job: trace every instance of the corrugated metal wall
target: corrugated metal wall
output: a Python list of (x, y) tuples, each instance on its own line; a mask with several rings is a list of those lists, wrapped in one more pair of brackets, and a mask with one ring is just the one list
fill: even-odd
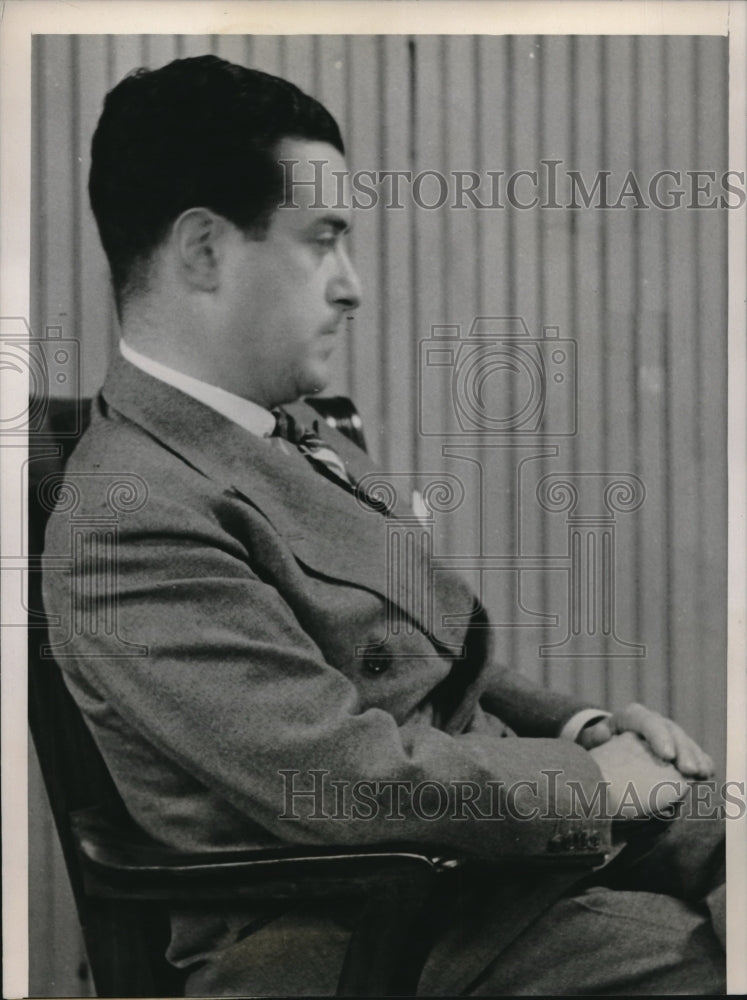
[[(331, 390), (352, 395), (364, 417), (372, 450), (386, 468), (452, 473), (465, 485), (465, 500), (455, 514), (442, 516), (447, 537), (438, 558), (459, 557), (496, 616), (503, 657), (530, 675), (612, 706), (637, 698), (671, 715), (703, 741), (723, 766), (725, 687), (726, 210), (689, 208), (690, 188), (679, 209), (635, 208), (634, 193), (617, 208), (475, 208), (453, 208), (457, 170), (478, 172), (482, 205), (498, 194), (505, 204), (507, 178), (521, 170), (548, 172), (542, 161), (557, 161), (557, 204), (568, 204), (568, 171), (577, 171), (588, 189), (599, 171), (607, 169), (612, 204), (632, 169), (650, 206), (646, 185), (658, 170), (724, 172), (727, 154), (727, 47), (723, 38), (657, 37), (102, 37), (36, 37), (35, 42), (34, 254), (31, 313), (35, 331), (56, 325), (82, 342), (84, 393), (99, 386), (116, 336), (105, 270), (85, 193), (89, 140), (106, 90), (136, 65), (160, 65), (175, 57), (210, 52), (287, 77), (319, 97), (340, 120), (352, 169), (444, 173), (450, 188), (446, 205), (437, 211), (417, 206), (405, 182), (399, 209), (384, 207), (392, 183), (384, 183), (378, 208), (358, 211), (352, 249), (367, 292), (352, 336), (341, 349)], [(534, 343), (525, 349), (547, 374), (544, 416), (568, 432), (577, 409), (575, 436), (499, 435), (473, 425), (456, 437), (450, 368), (428, 366), (420, 342), (431, 339), (432, 327), (460, 327), (462, 336), (477, 317), (522, 317)], [(32, 774), (32, 974), (34, 994), (85, 991), (74, 975), (77, 955), (72, 921), (61, 918), (69, 903), (36, 775)], [(485, 418), (517, 414), (525, 402), (526, 370), (507, 374), (505, 361), (524, 357), (491, 320), (496, 367)], [(572, 378), (573, 345), (539, 342), (546, 326), (576, 344), (577, 378)], [(418, 194), (422, 204), (439, 201), (439, 181), (423, 176)], [(527, 176), (517, 179), (515, 195), (527, 203), (536, 192)], [(566, 510), (561, 500), (579, 489), (577, 508)], [(552, 201), (545, 183), (538, 185), (541, 200)]]

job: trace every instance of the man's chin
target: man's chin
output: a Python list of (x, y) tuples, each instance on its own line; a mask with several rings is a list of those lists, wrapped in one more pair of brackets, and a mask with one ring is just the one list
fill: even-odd
[(317, 395), (322, 392), (327, 388), (329, 381), (329, 373), (325, 370), (317, 370), (313, 372), (309, 372), (305, 378), (298, 383), (302, 386), (302, 390), (298, 395), (305, 396)]
[(305, 397), (317, 395), (323, 391), (327, 386), (329, 381), (329, 377), (320, 373), (316, 373), (312, 376), (307, 376), (297, 381), (295, 385), (288, 387), (284, 394), (284, 398), (279, 400), (273, 405), (286, 405), (297, 401)]

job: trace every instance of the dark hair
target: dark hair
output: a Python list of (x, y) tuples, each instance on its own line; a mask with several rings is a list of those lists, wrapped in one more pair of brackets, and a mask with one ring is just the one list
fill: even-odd
[(128, 294), (141, 286), (147, 275), (149, 260), (177, 217), (191, 207), (203, 206), (214, 210), (243, 230), (262, 237), (271, 213), (282, 199), (282, 173), (273, 155), (278, 144), (284, 137), (326, 142), (345, 153), (337, 122), (319, 102), (285, 80), (208, 55), (177, 60), (158, 70), (136, 69), (108, 93), (92, 142), (92, 160), (88, 186), (91, 204), (111, 270), (115, 297), (119, 306)]

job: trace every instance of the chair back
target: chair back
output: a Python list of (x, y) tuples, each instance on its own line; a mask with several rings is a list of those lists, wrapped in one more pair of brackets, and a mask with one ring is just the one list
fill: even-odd
[(43, 609), (40, 558), (43, 552), (45, 527), (50, 513), (48, 485), (64, 471), (65, 463), (90, 419), (91, 400), (47, 400), (33, 406), (46, 406), (44, 425), (29, 437), (28, 531), (28, 685), (29, 723), (77, 909), (95, 988), (98, 996), (181, 996), (184, 976), (164, 959), (169, 933), (168, 915), (163, 907), (90, 898), (84, 891), (82, 871), (71, 824), (71, 814), (90, 806), (99, 806), (114, 820), (127, 817), (126, 810), (117, 789), (76, 704), (65, 685), (61, 671), (49, 653), (49, 634)]
[[(95, 987), (99, 996), (182, 996), (185, 974), (169, 965), (164, 957), (169, 937), (168, 907), (156, 903), (92, 898), (84, 890), (82, 869), (71, 820), (73, 814), (95, 805), (113, 822), (131, 823), (117, 788), (49, 650), (49, 635), (42, 602), (41, 565), (46, 523), (51, 512), (49, 484), (58, 481), (68, 459), (90, 419), (92, 400), (34, 399), (28, 412), (45, 414), (43, 422), (29, 438), (28, 533), (28, 690), (30, 727), (77, 908)], [(313, 400), (313, 406), (321, 416), (360, 446), (366, 448), (359, 417), (351, 401), (341, 396)]]

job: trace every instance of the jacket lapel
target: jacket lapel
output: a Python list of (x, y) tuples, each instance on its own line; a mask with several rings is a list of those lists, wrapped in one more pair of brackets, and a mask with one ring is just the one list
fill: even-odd
[[(392, 563), (390, 538), (401, 529), (396, 520), (387, 527), (384, 515), (360, 498), (318, 472), (299, 452), (285, 454), (188, 395), (148, 375), (119, 357), (110, 371), (102, 392), (106, 402), (212, 481), (234, 491), (260, 512), (284, 538), (300, 562), (321, 575), (341, 579), (375, 592), (399, 606), (425, 632), (430, 633), (435, 623), (439, 638), (450, 641), (438, 625), (443, 614), (465, 611), (465, 587), (439, 588), (442, 599), (437, 601), (415, 526), (409, 547), (410, 564), (406, 573)], [(377, 469), (363, 452), (320, 420), (320, 432), (342, 456), (352, 477), (357, 480)], [(427, 591), (415, 601), (409, 581), (423, 580)], [(310, 423), (316, 411), (299, 404), (300, 417)], [(395, 511), (412, 515), (400, 498)], [(409, 531), (410, 520), (401, 528)]]

